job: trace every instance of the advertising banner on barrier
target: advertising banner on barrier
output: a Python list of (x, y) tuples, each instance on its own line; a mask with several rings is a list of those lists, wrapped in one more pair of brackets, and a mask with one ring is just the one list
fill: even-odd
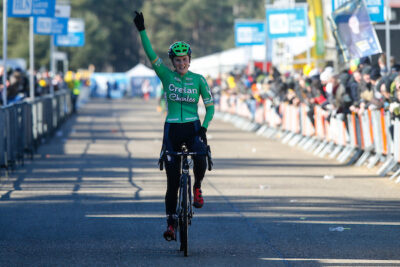
[(354, 1), (349, 1), (335, 10), (332, 14), (332, 21), (337, 39), (343, 51), (344, 56), (346, 60), (359, 58), (376, 54), (381, 53), (382, 51), (378, 38), (369, 18), (369, 16), (363, 0), (356, 0)]
[(32, 16), (39, 17), (54, 17), (55, 11), (56, 0), (7, 0), (8, 2), (7, 13), (8, 17), (28, 17)]
[(264, 45), (266, 37), (265, 34), (265, 21), (242, 20), (235, 21), (235, 46), (256, 45)]
[[(366, 5), (369, 15), (371, 21), (378, 22), (383, 22), (385, 21), (384, 16), (384, 0), (365, 0)], [(332, 0), (332, 12), (348, 1), (349, 0)]]
[(57, 46), (62, 46), (75, 47), (84, 46), (85, 42), (85, 24), (83, 19), (71, 18), (73, 19), (69, 19), (68, 26), (68, 33), (63, 35), (55, 35), (54, 41), (54, 45)]
[(287, 9), (283, 9), (273, 8), (267, 7), (266, 14), (267, 26), (267, 30), (268, 38), (274, 39), (275, 38), (300, 37), (304, 37), (307, 36), (308, 18), (307, 13), (307, 9), (306, 5), (302, 5), (294, 8)]
[(67, 34), (68, 32), (68, 18), (64, 18), (52, 17), (54, 18), (46, 17), (35, 17), (34, 20), (34, 33), (37, 34), (43, 35), (62, 34)]

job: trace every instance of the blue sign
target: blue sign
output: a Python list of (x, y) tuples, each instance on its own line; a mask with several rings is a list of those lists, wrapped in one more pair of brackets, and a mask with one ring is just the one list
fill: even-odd
[[(384, 16), (384, 0), (365, 0), (366, 5), (370, 19), (371, 21), (378, 22), (383, 22), (385, 21)], [(332, 12), (347, 2), (349, 1), (347, 0), (332, 0)]]
[(266, 36), (265, 35), (265, 22), (245, 21), (237, 21), (239, 22), (235, 22), (235, 42), (236, 46), (253, 45), (264, 45), (265, 43)]
[(37, 34), (45, 35), (62, 34), (67, 34), (68, 32), (68, 18), (64, 18), (54, 17), (53, 18), (47, 17), (35, 17), (34, 20), (34, 33)]
[(267, 24), (267, 30), (268, 38), (277, 38), (298, 37), (302, 37), (307, 36), (308, 19), (307, 14), (307, 10), (306, 5), (302, 7), (297, 7), (289, 9), (283, 9), (267, 8), (266, 14)]
[(71, 18), (68, 22), (68, 33), (63, 35), (55, 35), (54, 41), (54, 45), (57, 46), (84, 46), (85, 42), (85, 24), (83, 20), (75, 18)]
[(69, 33), (66, 35), (55, 35), (54, 41), (54, 45), (57, 46), (64, 46), (75, 47), (84, 46), (85, 42), (85, 37), (84, 32), (80, 32), (78, 33)]
[(7, 13), (8, 17), (28, 17), (32, 16), (37, 17), (54, 17), (55, 11), (56, 0), (7, 0), (8, 7), (7, 8)]

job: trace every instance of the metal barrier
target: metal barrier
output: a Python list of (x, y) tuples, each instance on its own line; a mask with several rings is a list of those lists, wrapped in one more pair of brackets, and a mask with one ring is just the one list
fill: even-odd
[(23, 102), (12, 104), (12, 105), (0, 108), (0, 169), (10, 170), (14, 168), (18, 164), (24, 164), (24, 159), (27, 154), (32, 158), (34, 153), (42, 142), (51, 137), (55, 131), (67, 118), (72, 112), (72, 108), (71, 95), (69, 91), (61, 91), (52, 96), (48, 95), (31, 101), (27, 100)]
[(350, 114), (330, 114), (319, 106), (315, 106), (311, 117), (309, 107), (303, 104), (297, 106), (281, 103), (277, 107), (271, 100), (265, 100), (262, 105), (258, 105), (256, 113), (262, 112), (265, 116), (258, 116), (256, 122), (260, 125), (255, 126), (251, 123), (242, 122), (249, 119), (250, 110), (248, 106), (243, 104), (240, 97), (223, 95), (220, 99), (219, 112), (226, 115), (216, 114), (225, 120), (229, 120), (237, 126), (243, 129), (253, 129), (260, 135), (268, 137), (280, 137), (283, 143), (291, 145), (297, 145), (307, 150), (313, 151), (315, 155), (323, 156), (328, 155), (332, 158), (336, 158), (340, 162), (360, 166), (364, 164), (371, 168), (382, 162), (377, 174), (384, 176), (393, 171), (392, 179), (397, 178), (396, 182), (400, 182), (400, 120), (391, 121), (390, 112), (382, 110), (368, 110), (360, 115), (354, 113)]
[(1, 109), (0, 110), (0, 168), (5, 167), (6, 167), (7, 164), (6, 163), (7, 161), (5, 145), (6, 143), (5, 136), (6, 132), (6, 121), (5, 110)]

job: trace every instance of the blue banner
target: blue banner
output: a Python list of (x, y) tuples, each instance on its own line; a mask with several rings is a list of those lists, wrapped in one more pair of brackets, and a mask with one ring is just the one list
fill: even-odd
[(84, 46), (85, 42), (85, 37), (84, 32), (80, 32), (78, 33), (69, 33), (66, 35), (55, 35), (54, 41), (54, 45), (57, 46), (62, 46), (75, 47)]
[(55, 10), (56, 0), (7, 0), (7, 13), (8, 17), (28, 17), (32, 16), (37, 17), (55, 17)]
[(68, 33), (63, 35), (55, 35), (54, 41), (54, 45), (57, 46), (70, 46), (68, 47), (84, 46), (85, 42), (85, 25), (84, 20), (75, 18), (70, 18), (68, 24)]
[(68, 32), (68, 18), (54, 17), (55, 18), (45, 17), (35, 17), (34, 20), (34, 33), (37, 34), (46, 35), (63, 34), (67, 34)]
[(297, 7), (289, 9), (283, 9), (267, 8), (266, 14), (267, 24), (267, 30), (268, 38), (276, 38), (299, 37), (303, 37), (307, 35), (308, 19), (307, 14), (307, 10), (306, 6), (302, 7)]
[(236, 22), (235, 23), (235, 42), (236, 46), (255, 45), (264, 45), (265, 43), (266, 36), (265, 35), (265, 22), (263, 21), (258, 22), (252, 21), (238, 21)]
[(342, 48), (343, 54), (346, 60), (360, 58), (380, 53), (382, 52), (380, 44), (370, 20), (368, 12), (363, 0), (352, 0), (341, 6), (332, 13), (332, 19), (334, 24), (334, 31), (341, 48)]
[[(366, 5), (370, 19), (371, 21), (378, 22), (383, 22), (385, 21), (384, 16), (384, 0), (365, 0)], [(347, 2), (349, 0), (332, 0), (332, 12)]]

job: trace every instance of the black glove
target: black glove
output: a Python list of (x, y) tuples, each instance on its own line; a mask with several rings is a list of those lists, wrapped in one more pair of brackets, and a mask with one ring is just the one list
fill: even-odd
[(135, 12), (136, 14), (133, 21), (134, 21), (135, 25), (139, 32), (140, 31), (145, 30), (144, 21), (143, 15), (141, 11), (139, 14), (136, 10)]
[(201, 127), (198, 132), (199, 137), (200, 137), (203, 142), (203, 143), (207, 144), (207, 138), (206, 134), (207, 130), (205, 127)]

